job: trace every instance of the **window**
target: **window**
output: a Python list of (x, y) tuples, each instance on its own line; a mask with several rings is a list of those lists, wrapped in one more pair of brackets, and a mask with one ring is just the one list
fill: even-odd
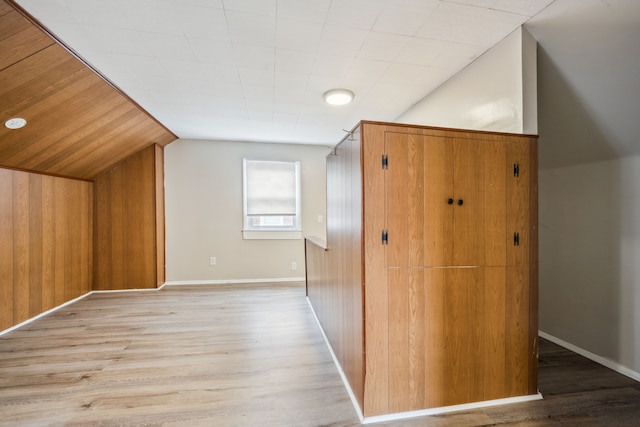
[(266, 161), (243, 159), (243, 214), (244, 218), (243, 235), (244, 239), (301, 239), (300, 214), (300, 162)]

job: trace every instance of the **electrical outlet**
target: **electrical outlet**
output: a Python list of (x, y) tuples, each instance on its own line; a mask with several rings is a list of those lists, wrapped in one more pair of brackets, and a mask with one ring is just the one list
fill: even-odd
[(216, 257), (210, 257), (210, 266), (215, 266), (217, 262)]
[(291, 265), (291, 270), (297, 270), (297, 264), (296, 262), (292, 262)]

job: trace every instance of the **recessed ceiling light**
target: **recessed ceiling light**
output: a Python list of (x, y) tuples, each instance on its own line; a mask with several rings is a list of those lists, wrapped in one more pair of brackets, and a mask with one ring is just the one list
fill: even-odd
[(354, 94), (352, 91), (345, 89), (333, 89), (324, 93), (323, 97), (326, 102), (331, 105), (344, 105), (349, 103), (354, 99)]
[(27, 122), (25, 119), (21, 118), (11, 118), (5, 122), (5, 127), (6, 127), (10, 129), (19, 129), (25, 126)]

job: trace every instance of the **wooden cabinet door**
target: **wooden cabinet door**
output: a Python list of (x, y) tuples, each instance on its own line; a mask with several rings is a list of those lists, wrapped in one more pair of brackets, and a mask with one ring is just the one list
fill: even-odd
[(385, 182), (387, 242), (386, 251), (389, 318), (389, 410), (393, 412), (414, 410), (498, 398), (526, 392), (514, 393), (526, 372), (520, 363), (526, 356), (525, 322), (529, 312), (525, 296), (526, 279), (522, 270), (506, 269), (508, 258), (514, 263), (525, 255), (511, 254), (508, 245), (512, 244), (511, 227), (524, 227), (525, 213), (509, 214), (528, 209), (522, 196), (526, 179), (514, 184), (511, 168), (515, 158), (523, 158), (522, 147), (511, 147), (504, 140), (483, 140), (388, 133), (385, 140), (388, 159)]
[(485, 145), (481, 142), (466, 139), (392, 133), (388, 133), (385, 140), (388, 159), (385, 184), (386, 218), (388, 237), (387, 266), (475, 266), (484, 264), (486, 240), (485, 223), (485, 199), (487, 191), (485, 178), (487, 163), (485, 159)]
[(487, 316), (494, 316), (499, 307), (490, 307), (486, 303), (494, 293), (485, 280), (496, 272), (487, 273), (483, 267), (465, 268), (388, 268), (389, 292), (389, 412), (399, 412), (486, 400), (486, 392), (498, 389), (497, 394), (504, 392), (504, 358), (494, 358), (495, 335), (487, 327)]
[(473, 266), (484, 265), (485, 209), (485, 145), (483, 141), (456, 138), (452, 140), (453, 150), (453, 161), (451, 167), (453, 171), (453, 187), (451, 191), (453, 223), (451, 238), (453, 242), (453, 251), (448, 265), (457, 266)]
[(392, 133), (388, 133), (385, 140), (387, 157), (391, 163), (386, 170), (385, 191), (387, 230), (389, 234), (387, 249), (387, 266), (399, 266), (403, 267), (433, 265), (445, 265), (451, 258), (453, 249), (452, 228), (453, 224), (452, 209), (453, 205), (447, 205), (447, 199), (451, 196), (453, 181), (451, 165), (452, 161), (452, 146), (450, 139), (437, 137)]

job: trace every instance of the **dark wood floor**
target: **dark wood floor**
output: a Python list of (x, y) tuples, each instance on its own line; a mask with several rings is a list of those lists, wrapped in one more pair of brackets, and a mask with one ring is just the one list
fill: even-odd
[[(305, 300), (303, 284), (227, 285), (188, 287), (166, 287), (160, 291), (93, 295), (19, 329), (0, 337), (0, 426), (358, 426), (359, 421)], [(640, 384), (542, 339), (540, 347), (540, 368), (539, 387), (544, 400), (379, 424), (375, 426), (454, 426), (507, 425), (530, 426), (640, 426)]]

